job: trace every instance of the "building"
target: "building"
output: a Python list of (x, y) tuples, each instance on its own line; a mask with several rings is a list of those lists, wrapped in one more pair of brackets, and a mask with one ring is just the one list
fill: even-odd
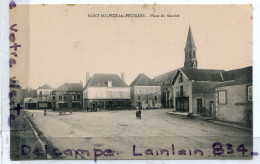
[(238, 69), (222, 72), (222, 78), (223, 82), (218, 83), (217, 87), (216, 88), (216, 118), (220, 120), (230, 121), (234, 122), (238, 122), (249, 126), (252, 126), (252, 118), (253, 98), (252, 71), (252, 67), (248, 67), (244, 68)]
[(38, 109), (38, 103), (37, 94), (37, 90), (35, 89), (28, 88), (23, 90), (25, 96), (24, 97), (24, 105), (25, 109)]
[(185, 59), (184, 63), (184, 67), (182, 67), (155, 77), (153, 81), (160, 85), (161, 85), (162, 103), (164, 108), (173, 108), (174, 111), (191, 113), (196, 114), (209, 116), (213, 114), (214, 110), (214, 97), (215, 87), (220, 78), (218, 77), (221, 75), (215, 76), (225, 70), (203, 69), (198, 69), (197, 50), (192, 33), (190, 26), (189, 28), (186, 43), (184, 50)]
[(125, 75), (126, 74), (122, 73), (120, 78), (117, 74), (104, 74), (96, 73), (91, 77), (89, 77), (89, 73), (87, 71), (86, 76), (86, 84), (83, 90), (84, 108), (84, 109), (88, 110), (88, 109), (92, 110), (103, 109), (131, 109), (130, 88), (125, 82)]
[[(162, 104), (163, 108), (174, 108), (175, 104), (174, 102), (174, 98), (172, 84), (175, 77), (179, 69), (176, 69), (171, 71), (154, 77), (154, 82), (155, 82), (162, 87), (161, 88), (162, 98), (161, 96)], [(185, 54), (184, 68), (191, 69), (196, 69), (198, 65), (196, 52), (197, 48), (196, 48), (192, 33), (190, 26), (189, 28), (186, 43), (185, 50), (184, 48)]]
[(180, 68), (176, 74), (172, 84), (173, 91), (174, 111), (191, 113), (200, 115), (209, 116), (214, 115), (215, 92), (215, 88), (220, 80), (220, 73), (225, 70), (203, 69), (196, 69), (184, 68)]
[(163, 108), (172, 108), (174, 107), (173, 100), (173, 94), (172, 83), (176, 74), (178, 70), (178, 69), (171, 71), (154, 77), (153, 81), (160, 86), (161, 86), (161, 103)]
[(157, 84), (151, 79), (149, 77), (142, 73), (143, 74), (139, 74), (135, 80), (130, 84), (131, 90), (131, 95), (132, 107), (135, 108), (143, 109), (152, 108), (160, 108), (161, 106), (161, 87)]
[(45, 85), (39, 87), (37, 90), (37, 105), (38, 103), (37, 108), (40, 109), (52, 109), (52, 94), (53, 88), (47, 84), (43, 84)]
[(63, 84), (53, 91), (52, 99), (52, 103), (53, 107), (52, 108), (53, 110), (60, 109), (70, 109), (77, 110), (82, 109), (83, 99), (83, 85), (80, 81), (80, 83), (65, 83)]

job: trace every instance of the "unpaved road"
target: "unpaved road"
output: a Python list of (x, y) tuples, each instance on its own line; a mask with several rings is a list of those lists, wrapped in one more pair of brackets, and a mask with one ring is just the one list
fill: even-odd
[[(89, 156), (86, 153), (82, 155), (87, 159), (94, 159), (95, 155), (95, 149), (99, 149), (99, 151), (96, 150), (96, 159), (181, 159), (208, 158), (212, 159), (221, 158), (251, 158), (250, 154), (252, 147), (252, 137), (250, 133), (246, 131), (230, 127), (215, 124), (203, 121), (192, 119), (182, 118), (167, 114), (172, 109), (161, 109), (159, 110), (146, 110), (142, 111), (142, 119), (140, 120), (135, 118), (135, 111), (112, 111), (90, 112), (75, 112), (70, 115), (64, 115), (60, 116), (57, 112), (48, 112), (47, 116), (43, 116), (43, 111), (35, 110), (28, 111), (28, 115), (30, 119), (41, 132), (43, 136), (54, 145), (52, 146), (60, 150), (54, 150), (58, 156), (60, 155), (66, 159), (75, 159), (75, 152), (71, 149), (77, 149), (88, 150)], [(222, 156), (214, 157), (212, 146), (214, 142), (220, 142), (224, 150)], [(248, 150), (243, 157), (241, 152), (237, 152), (237, 147), (243, 143)], [(139, 153), (143, 156), (133, 156), (133, 147), (135, 144), (135, 154)], [(199, 149), (203, 152), (203, 156), (199, 153), (195, 155), (194, 150)], [(161, 155), (161, 149), (168, 149)], [(232, 147), (227, 148), (226, 144), (232, 144)], [(105, 152), (106, 149), (111, 149), (112, 151)], [(217, 152), (222, 152), (220, 148)], [(235, 153), (227, 154), (233, 151)], [(220, 147), (217, 144), (216, 148)], [(186, 155), (183, 154), (186, 150)], [(169, 155), (166, 154), (168, 150)], [(58, 154), (60, 151), (62, 154)], [(149, 149), (146, 153), (144, 152)]]

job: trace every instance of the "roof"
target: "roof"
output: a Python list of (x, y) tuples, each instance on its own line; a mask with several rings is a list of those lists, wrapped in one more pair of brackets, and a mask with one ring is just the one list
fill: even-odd
[(214, 92), (216, 87), (217, 86), (219, 82), (211, 81), (196, 81), (198, 82), (192, 84), (194, 85), (193, 88), (193, 93), (209, 92)]
[(29, 97), (36, 98), (37, 96), (37, 90), (35, 89), (31, 89), (30, 91), (29, 89), (28, 96)]
[(112, 87), (130, 87), (118, 76), (120, 75), (114, 74), (109, 74), (95, 73), (88, 81), (85, 86), (84, 89), (86, 89), (88, 87), (107, 87), (107, 82), (110, 81), (112, 82)]
[(55, 90), (58, 91), (83, 91), (83, 87), (82, 83), (64, 83), (64, 84), (60, 86)]
[(185, 49), (187, 49), (196, 48), (193, 37), (190, 25), (189, 28), (186, 44)]
[(226, 86), (237, 85), (244, 84), (248, 84), (252, 83), (253, 74), (252, 67), (251, 65), (250, 67), (248, 67), (232, 70), (226, 71), (222, 73), (224, 81), (219, 83), (218, 82), (218, 87)]
[(38, 89), (54, 89), (52, 87), (47, 84), (43, 84), (45, 85), (39, 87)]
[[(221, 77), (220, 79), (220, 74), (218, 73), (223, 72), (225, 71), (223, 70), (207, 69), (194, 69), (184, 68), (179, 69), (186, 75), (189, 80), (202, 81), (220, 81)], [(219, 76), (216, 76), (217, 75)]]
[(173, 70), (169, 72), (153, 77), (155, 78), (153, 79), (155, 83), (159, 84), (163, 83), (164, 84), (171, 84), (171, 83), (173, 80), (175, 76), (178, 71), (178, 69), (174, 69), (176, 70)]
[(153, 80), (143, 73), (142, 73), (140, 74), (139, 74), (135, 80), (130, 84), (131, 88), (133, 86), (158, 86)]

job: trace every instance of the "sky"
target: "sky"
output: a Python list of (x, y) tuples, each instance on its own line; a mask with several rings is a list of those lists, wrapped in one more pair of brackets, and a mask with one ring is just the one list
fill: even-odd
[[(14, 68), (20, 71), (18, 77), (23, 88), (30, 87), (35, 89), (46, 83), (55, 88), (65, 83), (73, 83), (82, 81), (85, 85), (86, 72), (89, 72), (91, 77), (95, 73), (114, 73), (120, 75), (121, 72), (125, 72), (126, 79), (126, 83), (129, 84), (136, 78), (139, 73), (144, 73), (151, 78), (155, 76), (184, 66), (184, 49), (187, 37), (189, 26), (190, 24), (197, 50), (198, 69), (222, 69), (227, 70), (250, 66), (252, 65), (252, 9), (250, 5), (155, 5), (134, 5), (130, 6), (102, 5), (30, 5), (23, 19), (27, 19), (27, 26), (20, 25), (21, 30), (28, 30), (28, 37), (20, 36), (28, 46), (24, 46), (20, 53), (25, 56), (20, 63), (27, 62), (27, 64), (22, 64)], [(103, 14), (145, 14), (146, 18), (97, 18), (89, 17), (89, 14)], [(158, 15), (179, 14), (179, 17), (150, 17), (150, 14)]]

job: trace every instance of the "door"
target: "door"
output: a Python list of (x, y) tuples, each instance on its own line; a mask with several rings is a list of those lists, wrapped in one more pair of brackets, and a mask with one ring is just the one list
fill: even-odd
[(203, 113), (202, 106), (202, 99), (197, 99), (197, 112), (198, 114), (202, 114)]
[(182, 112), (189, 112), (189, 97), (177, 97), (176, 100), (176, 110)]
[(209, 113), (211, 117), (213, 113), (212, 114), (214, 107), (214, 102), (212, 101), (210, 101), (210, 113)]

